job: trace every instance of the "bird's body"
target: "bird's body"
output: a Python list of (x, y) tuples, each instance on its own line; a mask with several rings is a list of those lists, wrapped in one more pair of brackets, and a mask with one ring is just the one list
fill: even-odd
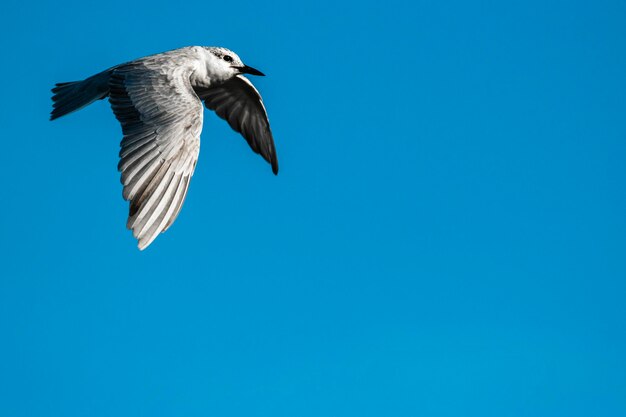
[(121, 124), (124, 136), (121, 143), (119, 169), (124, 187), (123, 197), (131, 203), (127, 225), (139, 242), (139, 248), (144, 249), (162, 232), (168, 229), (181, 209), (198, 158), (203, 118), (203, 104), (224, 119), (247, 140), (251, 148), (270, 163), (275, 174), (278, 170), (276, 154), (267, 115), (260, 94), (242, 74), (264, 75), (258, 71), (243, 64), (237, 55), (224, 48), (192, 46), (145, 57), (113, 67), (82, 81), (58, 84), (53, 90), (54, 108), (51, 115), (52, 120), (86, 106), (97, 100), (108, 97), (115, 115)]

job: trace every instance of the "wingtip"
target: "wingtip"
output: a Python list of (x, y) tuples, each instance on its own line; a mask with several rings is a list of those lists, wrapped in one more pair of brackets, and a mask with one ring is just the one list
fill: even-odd
[(144, 251), (150, 245), (154, 239), (150, 239), (140, 238), (139, 237), (137, 246), (140, 251)]

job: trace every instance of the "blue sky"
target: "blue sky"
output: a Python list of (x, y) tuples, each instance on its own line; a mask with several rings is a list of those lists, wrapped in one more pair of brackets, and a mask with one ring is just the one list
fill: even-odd
[[(247, 416), (626, 416), (626, 194), (624, 189), (626, 146), (626, 3), (617, 1), (456, 2), (452, 1), (384, 2), (172, 2), (8, 2), (0, 18), (3, 94), (0, 115), (3, 131), (0, 227), (0, 416)], [(222, 121), (207, 111), (200, 158), (184, 208), (174, 226), (143, 253), (125, 227), (127, 211), (116, 169), (120, 128), (105, 101), (51, 123), (49, 90), (55, 82), (82, 79), (112, 65), (153, 53), (193, 44), (226, 46), (269, 76), (253, 79), (266, 101), (282, 170), (278, 176)]]

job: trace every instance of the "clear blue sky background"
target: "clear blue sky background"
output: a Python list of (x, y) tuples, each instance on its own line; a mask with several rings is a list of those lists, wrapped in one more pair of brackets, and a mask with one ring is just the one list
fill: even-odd
[[(34, 2), (8, 0), (3, 5), (0, 34), (2, 90), (0, 342), (0, 415), (5, 417), (340, 416), (626, 416), (626, 4), (622, 1), (420, 2), (293, 2), (113, 1), (93, 5), (86, 1)], [(193, 44), (228, 46), (269, 76), (253, 79), (266, 100), (282, 166), (278, 178), (222, 120), (207, 112), (200, 158), (185, 206), (175, 225), (143, 253), (125, 227), (127, 211), (116, 169), (120, 129), (105, 101), (57, 121), (48, 122), (52, 83), (81, 79), (112, 65), (153, 53)]]

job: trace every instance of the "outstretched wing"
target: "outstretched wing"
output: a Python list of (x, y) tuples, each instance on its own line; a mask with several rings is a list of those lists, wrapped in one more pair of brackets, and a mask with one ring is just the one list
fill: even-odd
[(254, 152), (259, 153), (264, 159), (270, 163), (274, 174), (278, 173), (278, 163), (273, 139), (266, 111), (260, 94), (249, 80), (242, 75), (238, 75), (220, 85), (206, 89), (196, 89), (196, 93), (205, 103), (206, 107), (216, 112), (218, 116), (226, 120), (233, 129), (242, 134)]
[(124, 136), (121, 142), (120, 159), (118, 166), (120, 172), (124, 199), (131, 201), (127, 226), (139, 241), (138, 246), (143, 250), (162, 232), (168, 229), (176, 218), (182, 206), (198, 158), (203, 117), (202, 103), (194, 92), (188, 79), (172, 67), (152, 65), (139, 61), (115, 69), (109, 83), (112, 109), (121, 124)]

